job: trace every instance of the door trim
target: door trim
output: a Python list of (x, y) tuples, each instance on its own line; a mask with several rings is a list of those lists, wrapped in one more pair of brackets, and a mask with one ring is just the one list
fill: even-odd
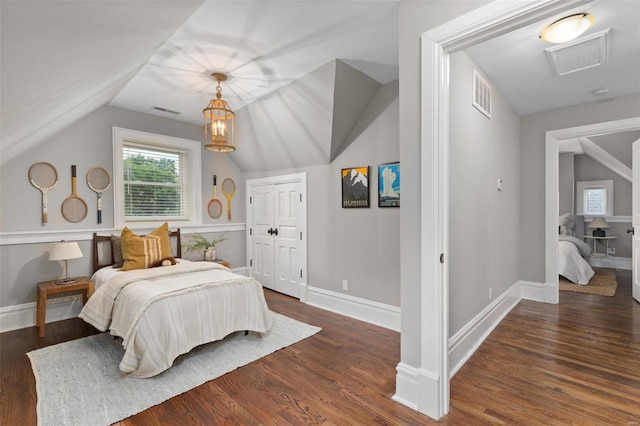
[[(308, 239), (307, 216), (307, 173), (300, 173), (265, 177), (246, 180), (246, 198), (245, 202), (246, 218), (246, 256), (247, 262), (252, 258), (251, 247), (251, 238), (250, 231), (253, 227), (251, 215), (250, 202), (251, 190), (253, 186), (271, 185), (289, 183), (300, 183), (302, 187), (302, 195), (303, 199), (301, 207), (301, 222), (300, 227), (303, 237), (301, 247), (300, 259), (302, 271), (301, 283), (299, 291), (300, 301), (306, 302), (308, 295)], [(251, 275), (252, 266), (247, 264)]]
[(557, 304), (559, 300), (558, 268), (557, 261), (558, 233), (558, 189), (559, 181), (558, 158), (559, 153), (558, 148), (560, 140), (640, 130), (640, 117), (631, 118), (555, 130), (546, 132), (545, 145), (545, 265), (544, 302)]

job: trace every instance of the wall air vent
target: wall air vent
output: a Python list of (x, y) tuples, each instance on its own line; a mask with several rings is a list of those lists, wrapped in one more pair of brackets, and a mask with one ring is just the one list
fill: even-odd
[(171, 110), (166, 108), (155, 106), (153, 106), (152, 109), (158, 111), (164, 112), (172, 114), (179, 115), (180, 113), (179, 111)]
[(556, 46), (548, 48), (546, 50), (551, 66), (555, 75), (560, 76), (587, 69), (602, 65), (608, 63), (608, 42), (610, 29), (606, 29), (589, 36)]
[(492, 118), (491, 117), (492, 88), (484, 78), (474, 68), (473, 77), (473, 96), (472, 105), (488, 118)]

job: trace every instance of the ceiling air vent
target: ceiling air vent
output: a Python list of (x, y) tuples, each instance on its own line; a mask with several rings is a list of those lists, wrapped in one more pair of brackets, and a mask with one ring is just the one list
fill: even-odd
[(606, 29), (590, 36), (579, 39), (557, 46), (551, 47), (546, 49), (553, 71), (556, 75), (560, 76), (579, 71), (602, 65), (608, 62), (608, 36), (610, 29)]
[(166, 108), (155, 106), (153, 106), (152, 109), (155, 110), (172, 114), (179, 115), (180, 113), (179, 111), (171, 110)]
[(491, 118), (492, 88), (484, 78), (474, 68), (473, 77), (473, 98), (472, 105), (488, 118)]

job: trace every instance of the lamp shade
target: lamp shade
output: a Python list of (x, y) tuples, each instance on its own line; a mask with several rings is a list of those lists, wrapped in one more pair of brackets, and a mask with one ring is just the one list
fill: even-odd
[(610, 227), (607, 221), (602, 217), (595, 217), (588, 226), (589, 229), (609, 229)]
[(79, 258), (83, 257), (83, 255), (77, 243), (78, 242), (67, 242), (63, 241), (53, 245), (53, 246), (49, 253), (49, 260), (53, 261), (60, 260), (67, 260), (72, 259)]

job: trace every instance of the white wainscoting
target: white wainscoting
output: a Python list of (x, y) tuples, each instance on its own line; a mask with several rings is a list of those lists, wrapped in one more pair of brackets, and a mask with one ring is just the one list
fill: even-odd
[(315, 287), (307, 286), (306, 290), (306, 294), (301, 295), (301, 300), (307, 304), (383, 327), (395, 331), (400, 331), (400, 308), (395, 306), (389, 305)]
[[(31, 302), (24, 304), (16, 305), (0, 308), (0, 333), (35, 326), (36, 314), (36, 302)], [(77, 317), (81, 310), (82, 306), (82, 300), (80, 294), (47, 299), (46, 323)], [(240, 267), (238, 268), (232, 268), (232, 271), (240, 275), (248, 276), (249, 267)]]
[(453, 336), (449, 340), (449, 355), (450, 377), (453, 377), (462, 366), (484, 341), (493, 330), (510, 311), (518, 304), (521, 299), (521, 284), (520, 281), (513, 285), (464, 326)]

